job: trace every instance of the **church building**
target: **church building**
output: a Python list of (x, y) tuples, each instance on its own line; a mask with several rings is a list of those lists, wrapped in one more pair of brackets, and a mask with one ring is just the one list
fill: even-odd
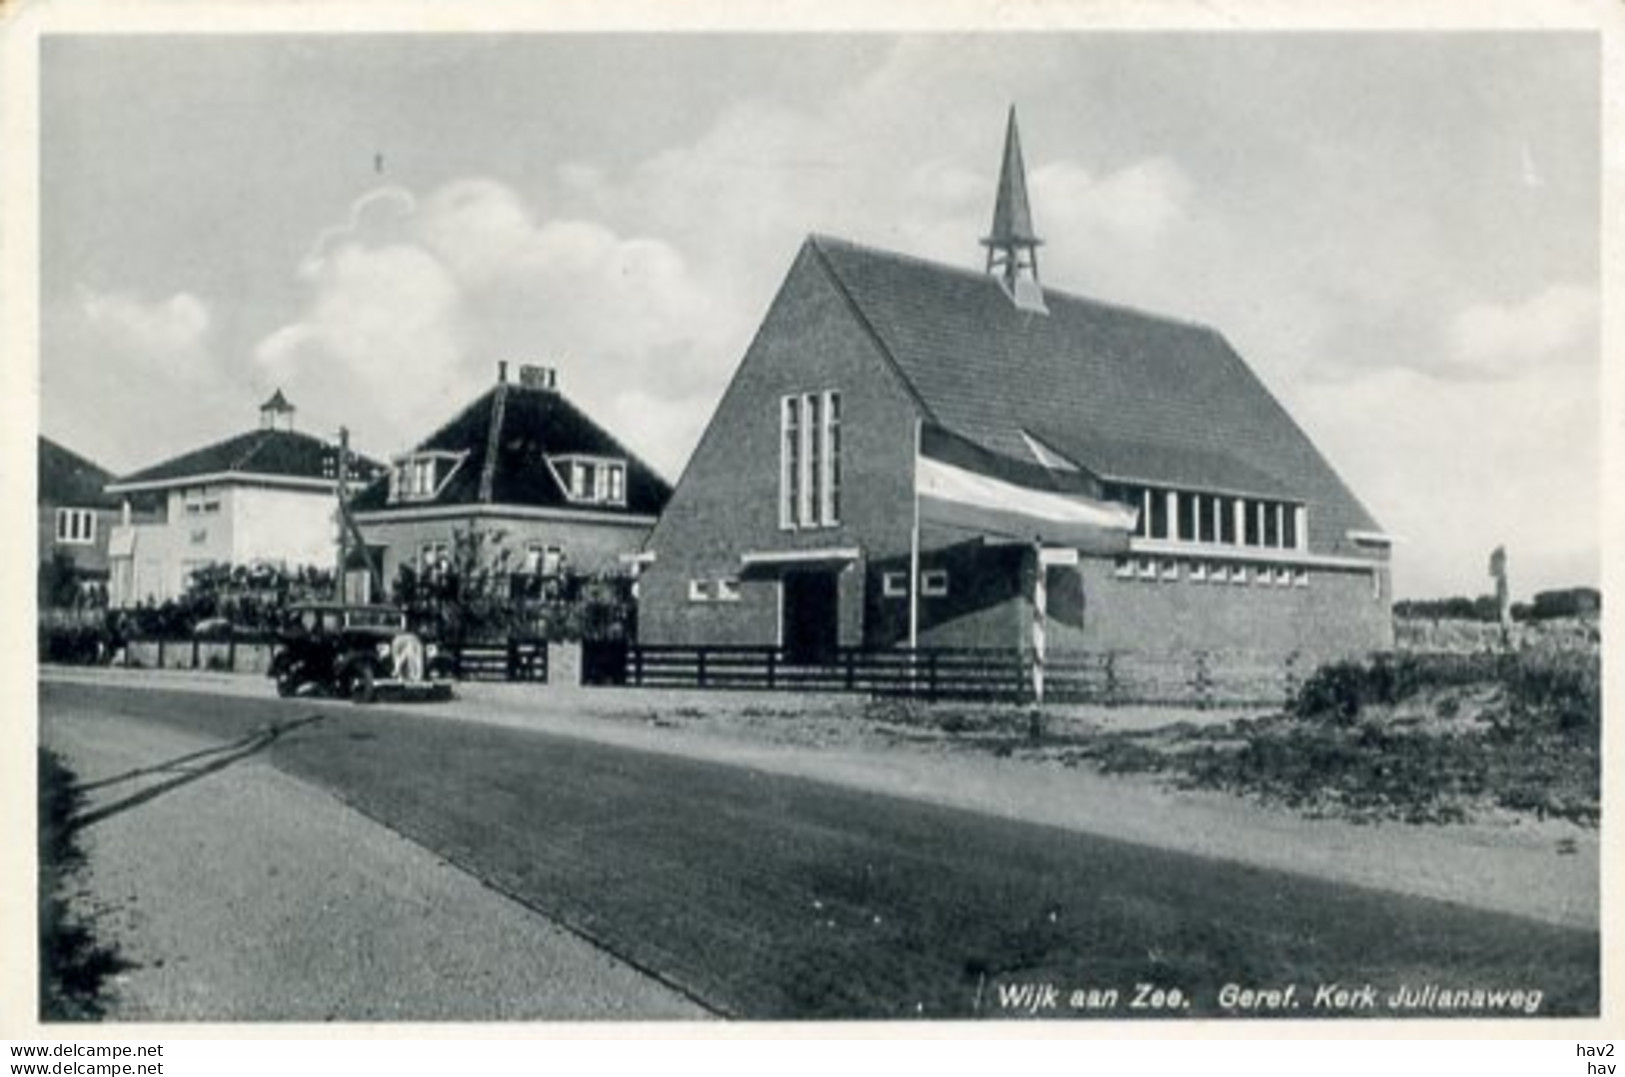
[(1333, 657), (1390, 645), (1389, 539), (1315, 445), (1218, 330), (1046, 288), (1012, 108), (982, 272), (814, 235), (805, 240), (646, 545), (640, 582), (640, 641), (656, 645), (776, 645), (793, 661), (818, 662), (842, 648), (1028, 647), (1040, 571), (1049, 648), (1059, 651), (1225, 649)]

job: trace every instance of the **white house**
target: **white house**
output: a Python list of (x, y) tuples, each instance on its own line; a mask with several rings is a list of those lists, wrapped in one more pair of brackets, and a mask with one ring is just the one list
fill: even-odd
[[(337, 490), (338, 445), (293, 430), (294, 408), (279, 390), (260, 407), (260, 427), (149, 467), (109, 483), (106, 492), (124, 498), (124, 515), (109, 535), (109, 605), (122, 607), (177, 597), (184, 592), (193, 571), (211, 564), (333, 568), (338, 551)], [(350, 487), (357, 490), (384, 472), (380, 463), (352, 454), (349, 465)], [(133, 495), (160, 498), (161, 506), (155, 520), (133, 520), (130, 510)]]

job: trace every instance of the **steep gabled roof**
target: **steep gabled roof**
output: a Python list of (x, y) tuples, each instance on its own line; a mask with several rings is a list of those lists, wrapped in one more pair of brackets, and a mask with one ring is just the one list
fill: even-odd
[[(307, 434), (288, 430), (256, 429), (175, 457), (118, 479), (113, 489), (142, 485), (173, 485), (205, 476), (228, 475), (246, 480), (261, 479), (286, 479), (331, 481), (335, 480), (336, 446)], [(383, 465), (367, 457), (352, 452), (350, 466), (352, 476), (363, 477), (380, 472)]]
[[(570, 508), (610, 514), (659, 515), (672, 491), (663, 478), (555, 389), (503, 382), (493, 387), (415, 448), (414, 452), (442, 452), (462, 457), (455, 470), (433, 498), (390, 503), (387, 475), (353, 498), (351, 508), (357, 512), (487, 504), (537, 508)], [(579, 504), (570, 502), (546, 460), (572, 454), (626, 460), (626, 505)]]
[(38, 439), (38, 501), (54, 505), (86, 508), (117, 507), (119, 500), (104, 493), (104, 487), (113, 480), (112, 474), (100, 466), (41, 435)]
[(807, 241), (934, 421), (994, 451), (1019, 458), (1031, 458), (1025, 432), (1102, 478), (1297, 500), (1310, 504), (1315, 549), (1344, 545), (1347, 530), (1377, 530), (1375, 521), (1271, 393), (1217, 331), (1046, 289), (1047, 315), (1018, 308), (994, 277), (816, 235)]

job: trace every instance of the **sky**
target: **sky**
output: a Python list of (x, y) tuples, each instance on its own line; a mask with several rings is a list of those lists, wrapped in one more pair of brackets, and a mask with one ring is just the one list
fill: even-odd
[(563, 392), (675, 481), (806, 234), (819, 232), (962, 266), (981, 266), (1008, 107), (1017, 105), (1046, 286), (1217, 327), (1231, 341), (1394, 539), (1398, 597), (1485, 593), (1488, 551), (1505, 544), (1515, 594), (1599, 582), (1599, 59), (1594, 36), (1551, 33), (1077, 33), (1031, 34), (609, 34), (206, 36), (48, 35), (41, 48), (41, 431), (118, 474), (254, 427), (259, 403), (280, 387), (298, 408), (297, 428), (329, 438), (344, 424), (358, 449), (382, 458), (410, 447), (491, 385), (498, 360), (555, 366)]

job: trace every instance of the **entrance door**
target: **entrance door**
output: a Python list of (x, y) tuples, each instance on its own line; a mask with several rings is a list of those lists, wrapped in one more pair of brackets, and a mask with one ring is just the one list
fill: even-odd
[(836, 573), (827, 571), (801, 571), (787, 573), (782, 580), (782, 619), (781, 634), (787, 662), (794, 664), (823, 664), (834, 660), (838, 646), (838, 594)]

